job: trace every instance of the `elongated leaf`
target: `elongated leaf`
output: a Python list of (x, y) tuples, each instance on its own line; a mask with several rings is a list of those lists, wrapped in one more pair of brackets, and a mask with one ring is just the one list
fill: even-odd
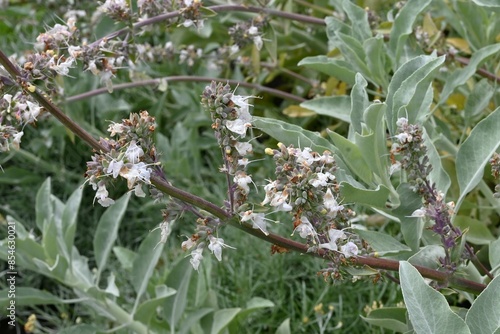
[(309, 147), (315, 151), (322, 153), (325, 149), (334, 152), (334, 148), (329, 141), (317, 133), (306, 130), (298, 126), (281, 121), (273, 119), (258, 117), (253, 117), (253, 125), (260, 130), (268, 134), (277, 140), (284, 143), (286, 145), (293, 144), (294, 146)]
[(149, 281), (159, 259), (164, 246), (164, 243), (159, 243), (160, 237), (160, 233), (157, 231), (148, 233), (142, 242), (137, 252), (137, 256), (134, 261), (131, 278), (132, 284), (137, 294), (136, 303), (139, 301), (146, 289)]
[(390, 193), (389, 189), (382, 185), (380, 185), (375, 189), (363, 189), (355, 186), (347, 182), (340, 182), (341, 188), (340, 193), (341, 191), (342, 200), (346, 203), (353, 203), (362, 204), (376, 208), (385, 209), (388, 198)]
[[(16, 287), (15, 292), (15, 302), (16, 306), (24, 306), (45, 305), (62, 303), (64, 300), (46, 291), (39, 290), (34, 288), (24, 287)], [(0, 307), (4, 310), (9, 304), (12, 298), (8, 298), (9, 290), (5, 289), (0, 291)], [(3, 278), (5, 279), (9, 279), (9, 275)]]
[(397, 69), (401, 61), (400, 59), (403, 48), (409, 35), (413, 33), (413, 24), (420, 13), (430, 4), (431, 0), (413, 0), (407, 2), (405, 6), (401, 9), (394, 22), (390, 35), (389, 46), (393, 59), (393, 66), (395, 66), (394, 70)]
[(366, 162), (363, 157), (359, 148), (353, 143), (347, 139), (340, 135), (332, 131), (328, 131), (328, 134), (344, 160), (353, 174), (357, 175), (363, 182), (371, 186), (373, 179), (373, 173), (370, 166)]
[(237, 318), (242, 320), (247, 318), (250, 314), (262, 308), (270, 308), (275, 307), (275, 304), (271, 301), (267, 299), (259, 297), (254, 297), (248, 301), (246, 305), (246, 308), (241, 311), (238, 315)]
[(175, 294), (176, 290), (168, 287), (165, 285), (160, 285), (155, 287), (156, 294), (154, 298), (151, 298), (145, 301), (138, 307), (136, 312), (134, 316), (134, 319), (146, 324), (150, 322), (151, 318), (155, 316), (157, 307), (161, 306), (167, 298)]
[[(339, 32), (337, 35), (340, 42), (339, 47), (344, 57), (351, 65), (354, 70), (361, 73), (369, 79), (370, 72), (366, 64), (367, 55), (366, 55), (362, 45), (357, 39), (345, 34)], [(356, 73), (357, 76), (360, 73)]]
[[(44, 227), (41, 244), (43, 248), (46, 257), (46, 261), (52, 265), (57, 257), (61, 255), (59, 254), (58, 241), (58, 231), (54, 215), (49, 219), (44, 222)], [(61, 256), (65, 256), (62, 253)]]
[(448, 305), (448, 303), (443, 295), (426, 284), (423, 278), (415, 268), (409, 263), (405, 261), (401, 261), (399, 271), (402, 290), (404, 299), (413, 328), (417, 334), (447, 334), (451, 333), (458, 334), (469, 334), (471, 333), (464, 320), (452, 311)]
[(432, 169), (429, 175), (429, 179), (436, 184), (437, 189), (444, 194), (446, 194), (451, 184), (450, 178), (444, 169), (442, 165), (441, 158), (434, 144), (428, 134), (424, 128), (424, 142), (427, 148), (427, 155), (429, 158), (429, 162), (432, 167)]
[(500, 238), (498, 238), (498, 239), (490, 244), (489, 249), (489, 259), (491, 267), (494, 268), (500, 269)]
[(415, 252), (419, 250), (420, 242), (422, 236), (424, 225), (423, 220), (415, 217), (410, 217), (414, 211), (422, 207), (422, 198), (412, 191), (408, 183), (403, 183), (397, 188), (397, 192), (399, 195), (401, 205), (396, 209), (393, 212), (399, 219), (401, 223), (401, 230), (406, 244), (412, 248)]
[(328, 48), (331, 50), (338, 48), (338, 41), (337, 34), (340, 32), (347, 35), (353, 35), (353, 28), (348, 24), (337, 18), (332, 16), (325, 17), (326, 32), (329, 42)]
[(331, 96), (327, 97), (321, 97), (306, 101), (301, 103), (300, 106), (308, 109), (312, 110), (318, 114), (333, 117), (349, 123), (350, 122), (351, 102), (351, 97), (347, 96)]
[(348, 0), (344, 0), (342, 3), (342, 7), (351, 22), (352, 29), (353, 33), (352, 36), (357, 40), (361, 42), (371, 37), (372, 33), (368, 19), (368, 15), (366, 10), (356, 5), (352, 2)]
[(386, 61), (388, 61), (387, 52), (384, 41), (382, 36), (378, 36), (367, 39), (363, 44), (363, 47), (367, 56), (366, 60), (370, 73), (369, 80), (382, 87), (384, 91), (387, 91), (388, 85), (388, 77), (386, 74)]
[(474, 128), (469, 136), (461, 146), (458, 151), (456, 160), (457, 176), (460, 189), (460, 196), (457, 202), (457, 210), (469, 191), (471, 191), (482, 179), (485, 165), (489, 160), (500, 144), (500, 106), (494, 112), (484, 119)]
[(191, 312), (186, 315), (181, 327), (180, 328), (176, 333), (180, 334), (184, 334), (189, 333), (190, 329), (194, 326), (199, 324), (197, 323), (204, 317), (208, 314), (213, 312), (214, 310), (211, 308), (199, 308), (192, 312)]
[(406, 308), (388, 307), (384, 307), (382, 308), (373, 310), (365, 317), (361, 316), (362, 319), (368, 323), (374, 325), (400, 333), (408, 332), (408, 326), (406, 323)]
[(291, 334), (290, 322), (290, 318), (287, 318), (282, 322), (275, 333), (276, 334)]
[(412, 251), (409, 247), (401, 243), (394, 238), (387, 234), (374, 231), (363, 230), (359, 229), (353, 229), (353, 232), (359, 235), (363, 239), (380, 255), (391, 254), (398, 253), (402, 251)]
[(241, 310), (241, 308), (226, 308), (228, 309), (223, 309), (219, 310), (214, 313), (214, 318), (212, 327), (210, 333), (213, 334), (217, 334), (221, 332), (238, 314)]
[(66, 203), (63, 211), (62, 218), (62, 229), (61, 233), (63, 238), (62, 242), (64, 245), (64, 254), (67, 259), (71, 261), (71, 250), (73, 246), (77, 223), (77, 216), (79, 209), (82, 197), (83, 190), (83, 186), (79, 186), (72, 194)]
[(312, 57), (307, 57), (301, 60), (298, 64), (300, 66), (304, 66), (318, 71), (334, 77), (351, 85), (355, 83), (355, 72), (351, 65), (347, 62), (343, 60), (335, 59), (324, 56), (316, 56)]
[(494, 93), (494, 89), (489, 83), (487, 79), (483, 79), (475, 85), (473, 91), (469, 95), (467, 99), (466, 104), (464, 108), (464, 116), (468, 119), (472, 118), (478, 115), (488, 106), (489, 102), (492, 97)]
[(366, 90), (367, 82), (361, 74), (357, 73), (355, 78), (356, 82), (352, 89), (351, 94), (351, 111), (350, 115), (351, 119), (351, 126), (354, 128), (355, 132), (361, 134), (362, 132), (362, 128), (363, 114), (369, 103), (367, 94)]
[(386, 109), (386, 105), (382, 103), (372, 103), (364, 112), (364, 121), (368, 129), (365, 129), (363, 135), (355, 134), (355, 142), (359, 148), (365, 161), (371, 165), (372, 172), (379, 176), (385, 186), (392, 187), (389, 177), (389, 154), (386, 142), (386, 132), (384, 120), (384, 114)]
[(455, 217), (454, 224), (457, 226), (463, 231), (467, 229), (467, 232), (465, 236), (467, 241), (477, 245), (486, 245), (495, 240), (495, 238), (485, 223), (479, 220), (471, 218), (472, 217), (462, 215), (458, 215)]
[(474, 3), (480, 6), (488, 7), (498, 9), (500, 9), (500, 3), (496, 0), (472, 0)]
[(488, 334), (492, 333), (500, 328), (500, 276), (497, 275), (488, 285), (484, 291), (479, 295), (470, 308), (466, 316), (466, 322), (473, 334)]
[(36, 208), (36, 225), (40, 231), (44, 231), (44, 225), (49, 222), (53, 215), (53, 208), (51, 198), (51, 179), (47, 178), (41, 186), (37, 192), (35, 208)]
[(431, 57), (425, 58), (429, 60), (429, 61), (411, 73), (407, 79), (405, 79), (397, 89), (393, 96), (392, 107), (392, 126), (395, 127), (396, 122), (399, 117), (406, 117), (410, 123), (422, 123), (423, 116), (419, 113), (423, 111), (421, 107), (426, 98), (433, 79), (434, 75), (444, 62), (446, 57), (442, 56), (437, 58)]
[(115, 241), (117, 237), (118, 229), (126, 210), (130, 196), (130, 192), (129, 192), (116, 201), (115, 204), (109, 207), (100, 218), (95, 234), (93, 243), (96, 263), (97, 263), (98, 272), (102, 272), (105, 266)]
[(121, 265), (124, 270), (129, 270), (133, 268), (133, 264), (136, 257), (138, 257), (136, 253), (126, 248), (118, 246), (112, 248), (113, 252), (117, 258)]
[(439, 259), (445, 256), (444, 248), (440, 245), (428, 245), (423, 247), (415, 254), (408, 259), (408, 262), (414, 265), (418, 265), (429, 268), (436, 269), (440, 268)]
[(446, 81), (445, 85), (441, 93), (440, 99), (440, 103), (444, 103), (448, 98), (455, 88), (465, 83), (468, 79), (474, 75), (478, 68), (487, 58), (500, 52), (500, 43), (496, 44), (490, 45), (483, 48), (473, 53), (468, 65), (463, 69), (454, 71)]
[(179, 326), (179, 321), (185, 312), (188, 299), (188, 289), (193, 269), (188, 258), (185, 258), (178, 262), (167, 278), (166, 284), (177, 291), (176, 294), (166, 299), (163, 306), (165, 317), (174, 333)]
[[(387, 99), (386, 98), (387, 110), (387, 114), (386, 118), (391, 136), (395, 134), (395, 125), (397, 120), (399, 109), (408, 104), (416, 91), (418, 82), (425, 78), (426, 71), (429, 75), (429, 70), (425, 71), (425, 65), (438, 59), (432, 56), (418, 56), (403, 64), (395, 73), (389, 85)], [(420, 73), (416, 74), (415, 73), (420, 70)], [(418, 88), (422, 91), (422, 86)], [(395, 97), (397, 93), (399, 97)], [(432, 70), (433, 66), (429, 69)]]
[(72, 252), (72, 265), (71, 270), (68, 271), (66, 276), (64, 280), (68, 285), (80, 288), (81, 290), (86, 291), (91, 287), (95, 287), (94, 282), (94, 277), (93, 273), (89, 270), (88, 259), (84, 256), (80, 255), (76, 247), (73, 247)]

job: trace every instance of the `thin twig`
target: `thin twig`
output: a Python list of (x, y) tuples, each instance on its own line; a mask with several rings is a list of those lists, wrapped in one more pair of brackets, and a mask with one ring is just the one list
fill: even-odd
[[(150, 85), (159, 85), (162, 81), (173, 82), (207, 82), (209, 83), (213, 81), (222, 82), (226, 82), (232, 85), (238, 85), (244, 87), (253, 89), (286, 99), (301, 103), (307, 100), (306, 99), (286, 92), (256, 84), (249, 83), (241, 81), (219, 78), (214, 78), (198, 76), (171, 76), (163, 78), (152, 79), (134, 82), (115, 85), (113, 86), (113, 90), (120, 90), (124, 89)], [(94, 90), (66, 98), (66, 102), (70, 103), (98, 95), (108, 93), (107, 88), (101, 88)]]
[[(308, 16), (294, 13), (286, 12), (274, 9), (240, 5), (218, 5), (207, 7), (207, 9), (217, 12), (237, 12), (260, 13), (264, 13), (270, 15), (284, 18), (300, 22), (318, 25), (326, 25), (323, 19)], [(134, 30), (140, 29), (139, 28), (175, 18), (181, 15), (181, 11), (178, 10), (173, 12), (168, 13), (149, 18), (137, 23), (133, 25)], [(107, 35), (97, 40), (89, 45), (92, 47), (98, 44), (103, 40), (110, 40), (125, 34), (131, 30), (127, 27)]]

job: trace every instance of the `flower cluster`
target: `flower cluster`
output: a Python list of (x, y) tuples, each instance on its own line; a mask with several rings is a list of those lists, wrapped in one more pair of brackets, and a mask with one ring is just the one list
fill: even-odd
[[(251, 212), (243, 212), (244, 204), (250, 191), (251, 176), (246, 173), (246, 167), (249, 162), (245, 156), (252, 152), (252, 145), (248, 142), (240, 141), (246, 136), (247, 130), (251, 125), (251, 116), (249, 112), (249, 105), (247, 101), (251, 96), (241, 96), (233, 94), (229, 85), (213, 82), (204, 89), (202, 96), (202, 104), (211, 116), (213, 129), (218, 143), (221, 148), (224, 163), (220, 170), (228, 175), (229, 196), (227, 208), (230, 213), (239, 213), (243, 221), (253, 220), (255, 222), (253, 226), (260, 229), (266, 234), (264, 214), (255, 214)], [(195, 233), (182, 243), (183, 250), (191, 250), (191, 263), (197, 271), (202, 258), (204, 248), (208, 248), (220, 262), (222, 258), (222, 248), (228, 247), (222, 238), (215, 237), (223, 223), (218, 218), (199, 216)]]
[[(304, 232), (309, 230), (306, 226), (312, 226), (314, 231), (327, 231), (332, 228), (341, 229), (349, 226), (349, 220), (354, 216), (354, 212), (339, 203), (339, 187), (334, 174), (337, 169), (332, 153), (327, 151), (320, 154), (307, 147), (302, 149), (291, 146), (287, 147), (280, 142), (277, 149), (266, 149), (266, 153), (273, 156), (276, 166), (276, 179), (271, 181), (264, 187), (265, 193), (265, 198), (261, 205), (270, 205), (274, 211), (280, 211), (291, 212), (296, 218), (294, 228), (296, 232)], [(313, 238), (309, 240), (314, 244), (317, 239)]]
[(204, 19), (202, 19), (201, 11), (202, 5), (201, 0), (181, 0), (182, 5), (180, 11), (182, 15), (183, 20), (182, 25), (186, 27), (194, 26), (199, 29), (203, 28), (204, 24)]
[(266, 23), (265, 19), (259, 17), (250, 21), (240, 22), (235, 25), (228, 30), (229, 34), (233, 41), (231, 48), (231, 54), (236, 53), (247, 45), (253, 43), (258, 50), (262, 50), (261, 49), (263, 45), (262, 33), (262, 29)]
[(229, 248), (233, 249), (235, 248), (225, 244), (223, 239), (216, 237), (218, 229), (220, 228), (222, 224), (220, 220), (212, 217), (206, 217), (197, 219), (197, 227), (195, 233), (181, 244), (181, 246), (184, 251), (191, 250), (191, 257), (190, 262), (195, 270), (198, 270), (200, 262), (203, 258), (203, 251), (206, 247), (213, 253), (218, 261), (222, 261), (222, 248)]
[[(456, 270), (457, 265), (451, 257), (451, 252), (457, 244), (457, 240), (463, 236), (460, 229), (452, 225), (451, 218), (454, 207), (454, 202), (446, 203), (443, 194), (436, 189), (436, 185), (430, 182), (429, 177), (432, 167), (429, 163), (429, 159), (426, 153), (427, 149), (424, 143), (422, 129), (419, 125), (409, 124), (407, 118), (400, 118), (397, 122), (397, 133), (395, 137), (397, 141), (392, 145), (391, 152), (393, 165), (406, 171), (408, 182), (414, 191), (423, 198), (423, 207), (415, 211), (411, 216), (420, 219), (428, 219), (434, 223), (430, 229), (440, 236), (445, 252), (445, 257), (440, 259), (441, 265), (446, 269), (450, 271)], [(400, 157), (399, 161), (396, 160), (396, 155)]]
[(125, 178), (129, 189), (133, 189), (136, 196), (143, 197), (146, 195), (143, 189), (143, 184), (150, 185), (150, 178), (152, 171), (151, 166), (157, 164), (157, 156), (152, 137), (155, 127), (155, 120), (145, 110), (139, 114), (131, 114), (129, 118), (124, 120), (120, 123), (112, 123), (108, 129), (111, 137), (116, 137), (116, 140), (100, 138), (100, 142), (108, 151), (96, 153), (92, 156), (92, 161), (87, 162), (87, 170), (85, 174), (87, 180), (96, 192), (95, 198), (100, 205), (107, 207), (115, 202), (109, 196), (107, 185), (119, 176)]
[(224, 164), (221, 168), (221, 171), (226, 173), (233, 178), (232, 182), (229, 186), (230, 201), (230, 210), (233, 214), (246, 201), (250, 188), (249, 186), (252, 182), (251, 176), (246, 173), (246, 168), (249, 162), (245, 156), (252, 152), (252, 144), (246, 141), (242, 141), (251, 125), (252, 118), (249, 112), (250, 104), (246, 101), (253, 96), (246, 96), (234, 95), (229, 88), (231, 86), (213, 82), (206, 87), (202, 95), (202, 104), (206, 110), (210, 112), (212, 120), (212, 128), (223, 155)]
[(294, 216), (294, 227), (292, 235), (296, 233), (307, 241), (310, 252), (324, 252), (331, 261), (328, 268), (322, 271), (324, 276), (341, 279), (341, 268), (344, 260), (361, 253), (365, 248), (361, 239), (354, 234), (346, 230), (355, 214), (352, 210), (340, 204), (339, 185), (334, 174), (337, 169), (336, 163), (330, 151), (326, 151), (320, 154), (307, 147), (302, 149), (278, 143), (278, 149), (267, 149), (266, 153), (273, 156), (276, 166), (276, 180), (271, 180), (264, 186), (265, 198), (261, 204), (270, 206), (274, 212), (278, 211), (289, 212)]
[(131, 11), (127, 1), (125, 0), (107, 0), (97, 9), (104, 13), (111, 18), (117, 21), (126, 21), (131, 19)]
[(165, 13), (173, 11), (173, 4), (171, 0), (137, 0), (137, 6), (139, 10), (139, 14), (145, 17), (151, 17), (159, 15)]
[(29, 96), (18, 91), (15, 95), (5, 94), (0, 98), (0, 152), (4, 152), (9, 150), (11, 145), (16, 149), (20, 148), (21, 139), (24, 134), (24, 128), (26, 124), (34, 123), (42, 111), (43, 110), (36, 101), (32, 100)]

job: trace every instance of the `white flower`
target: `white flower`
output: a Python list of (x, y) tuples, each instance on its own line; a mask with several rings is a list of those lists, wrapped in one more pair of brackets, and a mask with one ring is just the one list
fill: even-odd
[(160, 223), (159, 226), (152, 230), (151, 232), (155, 231), (156, 229), (160, 229), (160, 240), (156, 246), (153, 248), (155, 248), (161, 243), (163, 243), (164, 244), (167, 240), (171, 232), (171, 225), (169, 222), (165, 221), (164, 221)]
[(142, 184), (139, 184), (138, 182), (134, 188), (134, 193), (137, 197), (141, 197), (142, 198), (146, 196), (146, 194), (143, 190), (142, 188)]
[(123, 177), (127, 179), (128, 189), (132, 189), (137, 181), (138, 180), (148, 184), (150, 183), (150, 179), (151, 169), (147, 167), (146, 163), (141, 162), (132, 165), (130, 168), (122, 168), (120, 174)]
[(235, 133), (241, 135), (243, 138), (246, 134), (247, 129), (252, 126), (251, 123), (250, 123), (238, 118), (239, 119), (233, 120), (235, 121), (227, 120), (226, 123), (226, 128)]
[(98, 198), (98, 203), (102, 205), (101, 206), (105, 207), (109, 207), (110, 205), (114, 204), (114, 200), (108, 197), (108, 192), (106, 188), (105, 184), (100, 182), (98, 185), (98, 188), (94, 199), (95, 201), (95, 198)]
[(297, 231), (302, 238), (306, 238), (307, 236), (311, 236), (316, 237), (317, 235), (316, 231), (312, 225), (309, 221), (307, 217), (302, 216), (300, 220), (301, 222), (294, 230), (292, 234), (293, 235)]
[(29, 122), (36, 120), (36, 117), (39, 115), (41, 108), (39, 105), (30, 101), (26, 101), (29, 111), (25, 112), (23, 115), (26, 121)]
[(415, 210), (410, 217), (413, 217), (422, 218), (426, 216), (426, 210), (424, 208), (420, 208), (420, 209)]
[(190, 249), (197, 244), (190, 238), (189, 238), (181, 243), (181, 248), (185, 251)]
[(397, 120), (396, 125), (401, 128), (407, 126), (408, 124), (408, 120), (406, 118), (402, 117)]
[(3, 94), (5, 95), (1, 98), (3, 99), (9, 103), (9, 105), (11, 104), (12, 100), (12, 95), (10, 94)]
[(110, 136), (112, 137), (116, 135), (117, 134), (122, 134), (125, 129), (125, 128), (122, 123), (118, 123), (112, 122), (113, 123), (109, 125), (107, 131), (110, 132)]
[(106, 0), (98, 9), (103, 12), (122, 11), (126, 11), (128, 10), (128, 6), (126, 1), (124, 0)]
[(329, 151), (325, 151), (322, 156), (321, 156), (319, 161), (324, 164), (330, 164), (334, 162), (334, 158), (333, 157)]
[(341, 251), (347, 259), (348, 258), (352, 256), (356, 256), (358, 253), (358, 248), (356, 244), (352, 242), (349, 242), (342, 246), (341, 247)]
[(250, 143), (246, 142), (237, 142), (235, 145), (236, 150), (237, 150), (239, 155), (244, 156), (252, 152), (252, 146)]
[(262, 205), (264, 205), (270, 202), (273, 198), (276, 192), (276, 181), (273, 181), (264, 186), (265, 194), (266, 192), (265, 198), (261, 204)]
[(136, 143), (133, 139), (130, 144), (125, 153), (125, 155), (130, 162), (134, 164), (139, 161), (140, 157), (144, 156), (144, 152), (141, 147), (136, 145)]
[(13, 137), (12, 144), (16, 150), (20, 148), (21, 139), (24, 134), (24, 132), (23, 131), (16, 133)]
[(246, 96), (236, 95), (232, 94), (231, 101), (239, 107), (238, 112), (238, 118), (242, 120), (247, 122), (251, 122), (252, 118), (252, 117), (249, 112), (249, 106), (253, 106), (247, 102), (248, 99), (256, 97), (254, 96)]
[(248, 34), (250, 35), (254, 35), (258, 34), (258, 28), (254, 26), (251, 26), (247, 31)]
[(69, 31), (67, 26), (59, 24), (55, 24), (55, 26), (51, 29), (45, 33), (40, 34), (36, 39), (38, 43), (44, 43), (48, 41), (52, 40), (59, 41), (57, 42), (65, 41), (67, 37), (71, 36), (71, 32)]
[(263, 41), (261, 37), (262, 36), (255, 36), (253, 39), (254, 44), (259, 51), (261, 50), (263, 45)]
[(203, 248), (198, 248), (194, 250), (193, 250), (191, 254), (192, 258), (190, 260), (191, 265), (192, 265), (195, 270), (199, 270), (198, 269), (200, 262), (203, 258), (202, 254), (203, 252)]
[(235, 44), (231, 46), (230, 49), (230, 55), (237, 53), (239, 50), (239, 46)]
[(228, 247), (234, 249), (234, 248), (224, 244), (224, 240), (221, 238), (217, 238), (211, 235), (209, 237), (210, 244), (208, 245), (208, 249), (211, 250), (213, 254), (214, 254), (218, 261), (222, 261), (222, 248), (224, 247)]
[(395, 162), (395, 163), (390, 166), (389, 170), (389, 174), (392, 175), (397, 172), (401, 170), (401, 163), (398, 161)]
[(245, 167), (251, 162), (247, 159), (249, 158), (241, 158), (243, 159), (238, 159), (238, 165), (241, 166)]
[(330, 188), (329, 188), (324, 196), (323, 202), (324, 206), (328, 211), (328, 216), (335, 218), (337, 214), (337, 212), (342, 210), (344, 209), (343, 205), (339, 205), (332, 193)]
[(267, 225), (265, 221), (265, 214), (263, 213), (255, 213), (251, 210), (249, 210), (242, 213), (240, 213), (241, 219), (242, 222), (251, 221), (252, 223), (252, 227), (255, 229), (259, 229), (266, 235), (268, 235), (267, 229)]
[(411, 135), (405, 132), (403, 132), (395, 136), (399, 141), (399, 142), (403, 144), (407, 142), (412, 142), (412, 138), (413, 139)]
[(249, 193), (249, 188), (248, 184), (253, 182), (252, 181), (251, 177), (247, 175), (244, 171), (238, 171), (234, 177), (233, 180), (238, 186), (245, 195)]
[(338, 249), (338, 247), (336, 243), (338, 239), (345, 239), (346, 237), (344, 233), (340, 230), (334, 229), (330, 229), (328, 232), (330, 241), (327, 243), (320, 244), (319, 247), (335, 251), (339, 250)]
[(95, 60), (90, 60), (88, 66), (87, 70), (90, 70), (93, 75), (97, 75), (101, 72), (100, 71), (97, 67), (95, 63)]
[(275, 193), (272, 200), (271, 201), (270, 205), (275, 207), (277, 212), (278, 211), (282, 211), (287, 212), (292, 210), (293, 208), (287, 201), (289, 198), (289, 194), (287, 190), (283, 190)]
[(122, 168), (124, 164), (122, 160), (118, 160), (114, 159), (109, 163), (107, 170), (106, 169), (106, 173), (112, 173), (113, 177), (113, 178), (117, 178), (118, 174), (119, 175)]
[(316, 188), (320, 186), (324, 186), (323, 187), (327, 186), (328, 181), (331, 180), (335, 180), (335, 176), (332, 174), (328, 172), (324, 173), (320, 172), (316, 174), (316, 178), (315, 179), (311, 179), (309, 182), (312, 186)]
[(54, 58), (53, 58), (46, 64), (50, 67), (49, 68), (53, 70), (60, 75), (65, 76), (67, 76), (69, 72), (69, 69), (73, 67), (73, 62), (74, 64), (75, 59), (71, 57), (67, 58), (64, 62), (61, 62), (62, 57), (55, 62)]
[(297, 163), (307, 166), (311, 165), (313, 162), (321, 160), (321, 156), (314, 152), (316, 154), (312, 154), (312, 149), (308, 147), (305, 147), (302, 151), (299, 149), (295, 150), (295, 152), (291, 153), (297, 156)]

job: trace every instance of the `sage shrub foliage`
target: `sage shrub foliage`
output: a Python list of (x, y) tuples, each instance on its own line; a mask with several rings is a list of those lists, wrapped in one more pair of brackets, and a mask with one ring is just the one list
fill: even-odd
[[(322, 268), (306, 273), (334, 290), (340, 285), (397, 283), (390, 288), (401, 292), (401, 302), (390, 307), (372, 307), (359, 316), (372, 331), (411, 333), (498, 333), (500, 329), (499, 231), (500, 195), (500, 112), (499, 103), (500, 5), (494, 1), (414, 0), (396, 2), (333, 0), (328, 2), (258, 1), (235, 5), (217, 1), (108, 0), (96, 3), (53, 1), (37, 12), (37, 4), (4, 3), (0, 57), (0, 144), (2, 172), (5, 238), (0, 242), (0, 257), (5, 263), (5, 284), (0, 299), (9, 326), (23, 325), (26, 332), (93, 333), (219, 333), (262, 332), (290, 333), (312, 331), (291, 316), (269, 326), (247, 328), (254, 311), (276, 308), (276, 301), (255, 296), (237, 307), (219, 307), (210, 257), (222, 264), (237, 253), (244, 262), (250, 256), (224, 236), (230, 228), (242, 229), (248, 237), (269, 241), (271, 255), (289, 258), (302, 253), (301, 262), (320, 259)], [(161, 222), (121, 244), (124, 228), (140, 224), (141, 216), (127, 217), (126, 210), (134, 202), (143, 207), (136, 211), (156, 215)], [(321, 303), (316, 309), (315, 330), (321, 333), (346, 330), (348, 326), (333, 319), (334, 307), (325, 312)], [(50, 305), (72, 305), (85, 316), (49, 325)], [(47, 291), (15, 283), (24, 272), (47, 278), (62, 290)], [(15, 185), (32, 198), (30, 208), (8, 208)], [(86, 245), (77, 240), (86, 216), (99, 222)], [(26, 306), (46, 314), (22, 319), (16, 311)], [(65, 202), (53, 194), (53, 181), (64, 190)], [(28, 49), (21, 48), (16, 35), (27, 41)], [(31, 166), (13, 163), (31, 161)]]

